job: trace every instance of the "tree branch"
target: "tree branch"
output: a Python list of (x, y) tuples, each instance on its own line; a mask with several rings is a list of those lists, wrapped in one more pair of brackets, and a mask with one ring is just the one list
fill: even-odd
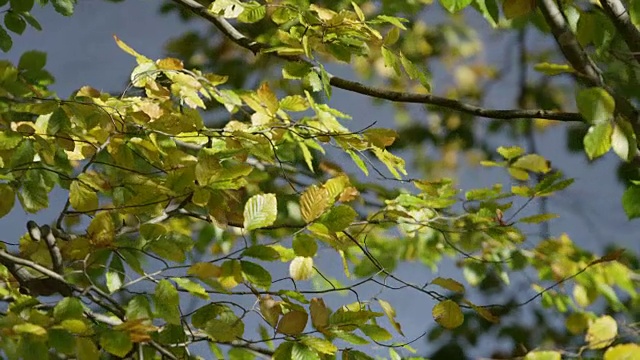
[[(502, 120), (526, 118), (530, 119), (535, 118), (571, 122), (583, 122), (584, 120), (580, 114), (576, 113), (541, 110), (512, 110), (488, 109), (465, 103), (456, 100), (433, 95), (401, 92), (388, 90), (372, 87), (353, 81), (330, 75), (330, 84), (334, 87), (372, 97), (403, 103), (416, 103), (432, 105), (481, 117)], [(185, 8), (216, 26), (222, 33), (235, 43), (251, 51), (255, 54), (267, 49), (267, 45), (258, 42), (245, 36), (236, 29), (224, 18), (211, 13), (203, 6), (193, 0), (171, 0), (177, 4)], [(274, 53), (267, 53), (272, 56), (277, 56), (288, 61), (300, 61), (315, 65), (302, 57), (296, 56), (281, 56)]]
[(578, 79), (583, 81), (588, 86), (595, 86), (604, 88), (614, 97), (617, 113), (627, 119), (631, 124), (638, 139), (640, 139), (640, 120), (637, 109), (624, 97), (618, 94), (606, 85), (600, 70), (579, 43), (575, 35), (569, 27), (565, 18), (555, 0), (540, 0), (539, 7), (561, 51), (564, 55), (566, 59), (578, 73)]
[(605, 13), (613, 23), (616, 28), (629, 48), (633, 56), (638, 63), (640, 63), (640, 30), (632, 23), (627, 10), (620, 0), (601, 0), (600, 3)]

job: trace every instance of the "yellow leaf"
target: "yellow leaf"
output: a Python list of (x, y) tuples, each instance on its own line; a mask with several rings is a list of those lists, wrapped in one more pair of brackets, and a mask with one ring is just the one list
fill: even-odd
[(206, 262), (200, 262), (194, 264), (188, 269), (187, 274), (190, 275), (194, 275), (200, 279), (204, 280), (218, 277), (221, 275), (222, 271), (220, 267), (216, 265)]
[(295, 336), (301, 334), (304, 330), (306, 326), (308, 319), (308, 315), (305, 311), (293, 310), (283, 316), (278, 324), (277, 328), (277, 332), (287, 335)]
[(503, 4), (503, 10), (504, 14), (507, 19), (511, 19), (528, 14), (535, 9), (536, 5), (536, 0), (505, 0)]
[(149, 62), (152, 62), (152, 60), (140, 54), (121, 40), (115, 35), (113, 35), (114, 39), (115, 40), (117, 45), (124, 51), (129, 54), (135, 57), (138, 64)]
[(618, 333), (617, 330), (617, 322), (610, 316), (606, 315), (600, 317), (590, 324), (585, 339), (587, 341), (589, 349), (601, 349), (610, 345), (615, 339)]
[(455, 280), (448, 278), (436, 277), (431, 283), (439, 286), (445, 289), (455, 292), (460, 293), (464, 293), (465, 289), (463, 285)]
[(181, 60), (174, 58), (164, 58), (166, 59), (161, 59), (156, 61), (156, 63), (159, 69), (164, 70), (181, 70), (184, 68), (183, 63)]
[(433, 307), (432, 311), (432, 315), (435, 321), (442, 326), (449, 329), (453, 329), (462, 325), (464, 320), (464, 316), (458, 304), (451, 300), (444, 300)]
[(379, 299), (378, 300), (379, 304), (383, 310), (383, 311), (392, 325), (393, 325), (396, 330), (400, 335), (404, 336), (400, 324), (396, 321), (395, 317), (396, 317), (395, 309), (391, 306), (391, 304), (386, 301)]
[(301, 210), (302, 216), (305, 222), (309, 223), (316, 219), (324, 213), (328, 206), (329, 192), (323, 187), (319, 187), (312, 185), (303, 193), (300, 199)]
[(279, 107), (279, 103), (277, 98), (270, 88), (267, 82), (264, 82), (257, 91), (258, 97), (271, 114), (275, 114)]

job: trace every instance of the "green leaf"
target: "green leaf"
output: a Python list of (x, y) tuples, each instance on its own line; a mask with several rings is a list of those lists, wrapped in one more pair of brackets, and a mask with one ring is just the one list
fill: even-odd
[(611, 140), (613, 129), (610, 123), (604, 122), (590, 127), (587, 134), (585, 136), (583, 142), (587, 156), (592, 160), (601, 156), (608, 152), (612, 145)]
[(292, 247), (294, 251), (297, 256), (308, 257), (313, 257), (316, 253), (318, 248), (316, 239), (310, 235), (305, 233), (299, 233), (295, 235), (292, 243)]
[(168, 324), (180, 325), (179, 297), (179, 293), (171, 283), (169, 280), (160, 280), (156, 287), (154, 294), (154, 302), (158, 316), (166, 320)]
[(615, 107), (615, 102), (612, 96), (604, 89), (596, 87), (593, 87), (588, 89), (580, 90), (576, 97), (576, 102), (580, 113), (591, 125), (596, 125), (609, 122), (613, 118)]
[(19, 60), (18, 68), (24, 70), (40, 70), (46, 65), (47, 54), (44, 52), (34, 50), (28, 51), (22, 54)]
[(37, 30), (41, 32), (42, 28), (40, 24), (30, 13), (26, 12), (24, 13), (22, 13), (22, 15), (26, 22), (31, 26)]
[(333, 343), (329, 341), (324, 339), (311, 336), (303, 336), (298, 340), (303, 344), (311, 348), (320, 354), (333, 355), (339, 350)]
[(320, 360), (318, 353), (311, 348), (300, 343), (295, 343), (291, 350), (291, 360)]
[(22, 191), (18, 193), (19, 199), (25, 211), (32, 213), (34, 213), (42, 209), (47, 208), (49, 204), (48, 197), (48, 187), (41, 175), (33, 171), (29, 171), (22, 184)]
[(449, 278), (436, 277), (436, 278), (431, 281), (431, 284), (437, 285), (445, 289), (458, 293), (464, 293), (465, 291), (464, 285), (453, 279)]
[(7, 29), (17, 34), (22, 34), (26, 28), (27, 23), (25, 21), (21, 16), (16, 13), (12, 12), (6, 12), (4, 18), (4, 23)]
[(291, 354), (293, 346), (296, 342), (286, 341), (280, 344), (276, 349), (273, 355), (272, 360), (291, 360)]
[(170, 279), (172, 280), (181, 288), (187, 290), (191, 294), (203, 299), (207, 300), (210, 298), (208, 293), (207, 293), (205, 288), (201, 285), (197, 283), (185, 278), (180, 278), (174, 277)]
[(300, 256), (296, 256), (290, 263), (289, 272), (291, 277), (295, 280), (306, 280), (310, 278), (314, 273), (313, 266), (313, 258), (309, 257)]
[(590, 324), (589, 328), (588, 328), (585, 340), (587, 341), (589, 349), (602, 349), (610, 345), (615, 339), (618, 334), (617, 324), (614, 318), (608, 315), (600, 317)]
[(503, 3), (503, 10), (504, 14), (507, 19), (513, 19), (517, 17), (523, 16), (528, 14), (534, 10), (536, 5), (536, 0), (505, 0)]
[(33, 8), (34, 4), (34, 0), (10, 0), (11, 8), (12, 11), (19, 12), (27, 12), (31, 10)]
[(462, 324), (464, 320), (464, 316), (458, 304), (451, 300), (444, 300), (433, 307), (432, 311), (432, 315), (435, 321), (442, 326), (448, 329), (453, 329), (458, 327)]
[(330, 231), (334, 232), (338, 232), (343, 230), (350, 226), (355, 220), (358, 215), (354, 209), (347, 205), (339, 205), (334, 207), (326, 214), (322, 217), (322, 222)]
[(261, 20), (265, 17), (266, 13), (266, 5), (261, 5), (257, 3), (251, 3), (245, 5), (244, 11), (238, 16), (238, 21), (245, 23), (253, 23), (257, 22)]
[(383, 46), (381, 49), (381, 51), (384, 61), (385, 66), (393, 69), (397, 77), (401, 75), (399, 57), (387, 48)]
[[(0, 48), (3, 52), (7, 52), (12, 48), (13, 42), (10, 36), (2, 26), (0, 26)], [(0, 141), (0, 147), (2, 146)]]
[(53, 318), (59, 322), (63, 320), (70, 319), (82, 319), (84, 315), (84, 308), (81, 301), (75, 298), (67, 297), (59, 301), (53, 309)]
[(79, 181), (75, 180), (71, 183), (69, 195), (69, 200), (74, 209), (78, 211), (86, 211), (95, 210), (99, 208), (99, 201), (97, 193)]
[(543, 157), (539, 155), (535, 154), (528, 154), (518, 158), (511, 166), (521, 169), (537, 173), (546, 173), (550, 171), (549, 162)]
[(248, 231), (266, 227), (272, 225), (275, 221), (277, 217), (277, 202), (275, 194), (259, 194), (251, 197), (244, 206), (244, 228)]
[(269, 272), (261, 266), (255, 263), (243, 260), (239, 263), (241, 263), (242, 272), (245, 279), (249, 282), (263, 289), (268, 290), (272, 283), (272, 278)]
[[(339, 331), (341, 330), (335, 331), (335, 330), (331, 332), (331, 333), (336, 336), (336, 337), (349, 343), (356, 345), (366, 345), (370, 343), (369, 341), (362, 337), (351, 332), (343, 331)], [(343, 350), (343, 358), (344, 360), (344, 355), (345, 353)], [(351, 352), (349, 352), (349, 355), (351, 355)]]
[(472, 3), (472, 0), (440, 0), (440, 2), (445, 9), (451, 13), (455, 13), (463, 9)]
[(388, 341), (392, 339), (392, 335), (385, 329), (377, 325), (364, 324), (366, 325), (360, 325), (359, 329), (366, 335), (373, 340), (377, 342), (381, 342)]
[(96, 345), (90, 338), (84, 337), (76, 337), (76, 354), (77, 360), (94, 360), (100, 358), (100, 353)]
[(539, 72), (552, 76), (567, 73), (572, 73), (574, 72), (573, 68), (569, 65), (565, 64), (557, 64), (545, 62), (534, 65), (534, 69)]
[(515, 146), (509, 147), (502, 147), (502, 146), (497, 149), (497, 152), (505, 158), (505, 159), (510, 160), (524, 154), (524, 150), (520, 147)]
[(119, 357), (123, 357), (129, 353), (133, 349), (133, 344), (128, 333), (120, 331), (110, 330), (106, 330), (101, 334), (100, 339), (100, 346), (106, 351), (110, 353)]
[(542, 213), (544, 214), (539, 214), (531, 216), (526, 217), (519, 219), (519, 222), (536, 224), (548, 221), (559, 217), (557, 214), (549, 213)]
[(14, 148), (18, 146), (22, 141), (23, 137), (20, 133), (12, 131), (6, 131), (2, 130), (4, 131), (0, 131), (0, 150), (9, 150)]
[(75, 1), (77, 0), (51, 0), (53, 6), (56, 11), (60, 14), (64, 16), (70, 16), (73, 14)]
[(1, 218), (8, 214), (13, 208), (15, 201), (15, 193), (12, 187), (7, 184), (0, 184), (0, 199), (3, 199), (0, 203), (0, 218)]
[(500, 12), (496, 0), (475, 0), (474, 7), (476, 7), (478, 10), (489, 23), (492, 27), (496, 27), (500, 19)]
[(632, 219), (640, 217), (640, 186), (634, 185), (630, 185), (625, 191), (622, 197), (622, 205), (628, 219)]
[(279, 260), (281, 256), (279, 252), (272, 247), (263, 245), (255, 245), (249, 247), (242, 252), (242, 257), (250, 257), (266, 261), (272, 261)]

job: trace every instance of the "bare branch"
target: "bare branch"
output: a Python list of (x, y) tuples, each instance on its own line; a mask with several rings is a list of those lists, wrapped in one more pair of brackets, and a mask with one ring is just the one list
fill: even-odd
[(620, 0), (601, 0), (600, 3), (605, 13), (613, 23), (616, 28), (629, 48), (635, 59), (640, 64), (640, 30), (632, 23), (627, 10)]
[[(508, 110), (483, 108), (451, 99), (428, 94), (408, 93), (388, 90), (372, 87), (353, 81), (330, 75), (330, 84), (334, 87), (372, 97), (402, 103), (415, 103), (432, 105), (481, 117), (506, 120), (511, 119), (532, 119), (536, 118), (570, 122), (583, 122), (584, 120), (581, 115), (577, 113), (542, 110)], [(255, 54), (267, 49), (267, 46), (245, 36), (236, 29), (224, 18), (208, 12), (206, 8), (193, 0), (171, 0), (179, 5), (188, 9), (197, 15), (208, 21), (222, 31), (224, 35), (237, 44), (251, 51)], [(275, 53), (269, 52), (270, 56), (277, 56), (288, 61), (300, 61), (312, 64), (304, 58), (296, 56), (280, 56)]]

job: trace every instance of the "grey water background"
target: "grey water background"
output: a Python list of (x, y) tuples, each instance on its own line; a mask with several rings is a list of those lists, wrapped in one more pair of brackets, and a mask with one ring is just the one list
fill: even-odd
[[(78, 2), (73, 17), (66, 18), (54, 12), (51, 7), (34, 9), (33, 14), (42, 24), (43, 31), (38, 32), (29, 27), (22, 36), (14, 36), (14, 47), (6, 57), (15, 63), (24, 51), (35, 49), (48, 52), (47, 68), (57, 80), (52, 87), (62, 99), (83, 85), (90, 85), (103, 91), (120, 91), (135, 63), (133, 58), (119, 49), (111, 36), (115, 34), (139, 52), (151, 58), (163, 57), (163, 46), (167, 40), (180, 34), (189, 28), (204, 28), (205, 24), (198, 20), (185, 25), (175, 16), (165, 16), (158, 13), (159, 2), (148, 0), (129, 1), (117, 4), (95, 0)], [(584, 155), (567, 153), (565, 145), (565, 125), (560, 125), (535, 135), (538, 151), (549, 159), (568, 176), (576, 179), (575, 185), (549, 200), (549, 211), (559, 213), (562, 217), (550, 222), (550, 233), (555, 236), (565, 232), (579, 245), (601, 254), (605, 244), (616, 244), (636, 253), (640, 252), (640, 222), (628, 221), (622, 209), (620, 200), (624, 189), (617, 180), (615, 171), (619, 160), (612, 153), (593, 163), (589, 163)], [(386, 290), (380, 297), (391, 302), (395, 307), (408, 341), (418, 336), (434, 324), (431, 314), (432, 300), (416, 292)], [(392, 107), (372, 105), (368, 98), (335, 88), (330, 105), (353, 116), (352, 129), (363, 127), (376, 120), (378, 126), (394, 127)], [(11, 213), (0, 220), (0, 239), (14, 244), (25, 231), (26, 220), (32, 219), (45, 224), (56, 218), (64, 203), (64, 192), (55, 190), (50, 199), (50, 207), (37, 214), (27, 214), (18, 206)], [(460, 189), (489, 186), (500, 181), (507, 189), (512, 183), (500, 170), (464, 165), (456, 173)], [(448, 261), (435, 274), (420, 264), (401, 264), (395, 273), (404, 280), (420, 284), (438, 275), (464, 280), (461, 273)], [(486, 107), (506, 108), (513, 107), (518, 85), (516, 76), (507, 76), (499, 86), (493, 86)], [(486, 60), (499, 63), (515, 55), (515, 51), (504, 47), (504, 41), (490, 41), (484, 55)], [(320, 259), (320, 268), (335, 268), (337, 275), (341, 272), (341, 265), (337, 257)], [(418, 354), (426, 354), (435, 349), (425, 340), (419, 340), (411, 345), (418, 350)], [(484, 343), (475, 354), (486, 356), (498, 348), (500, 344)], [(378, 293), (379, 286), (359, 289), (361, 296), (366, 299)], [(413, 107), (414, 121), (426, 120), (427, 114), (417, 105)], [(492, 31), (477, 20), (481, 38), (492, 39)], [(506, 137), (496, 137), (495, 145), (521, 145)], [(344, 68), (336, 67), (330, 70), (347, 78), (353, 78)], [(528, 297), (535, 294), (530, 288), (517, 289)], [(448, 77), (435, 75), (443, 89)], [(478, 130), (488, 121), (477, 118)], [(424, 149), (435, 157), (440, 155), (433, 149)], [(407, 160), (409, 176), (416, 175), (411, 173), (411, 160)], [(336, 304), (352, 302), (337, 298)], [(387, 350), (377, 347), (381, 356)], [(529, 46), (536, 46), (536, 38)]]

